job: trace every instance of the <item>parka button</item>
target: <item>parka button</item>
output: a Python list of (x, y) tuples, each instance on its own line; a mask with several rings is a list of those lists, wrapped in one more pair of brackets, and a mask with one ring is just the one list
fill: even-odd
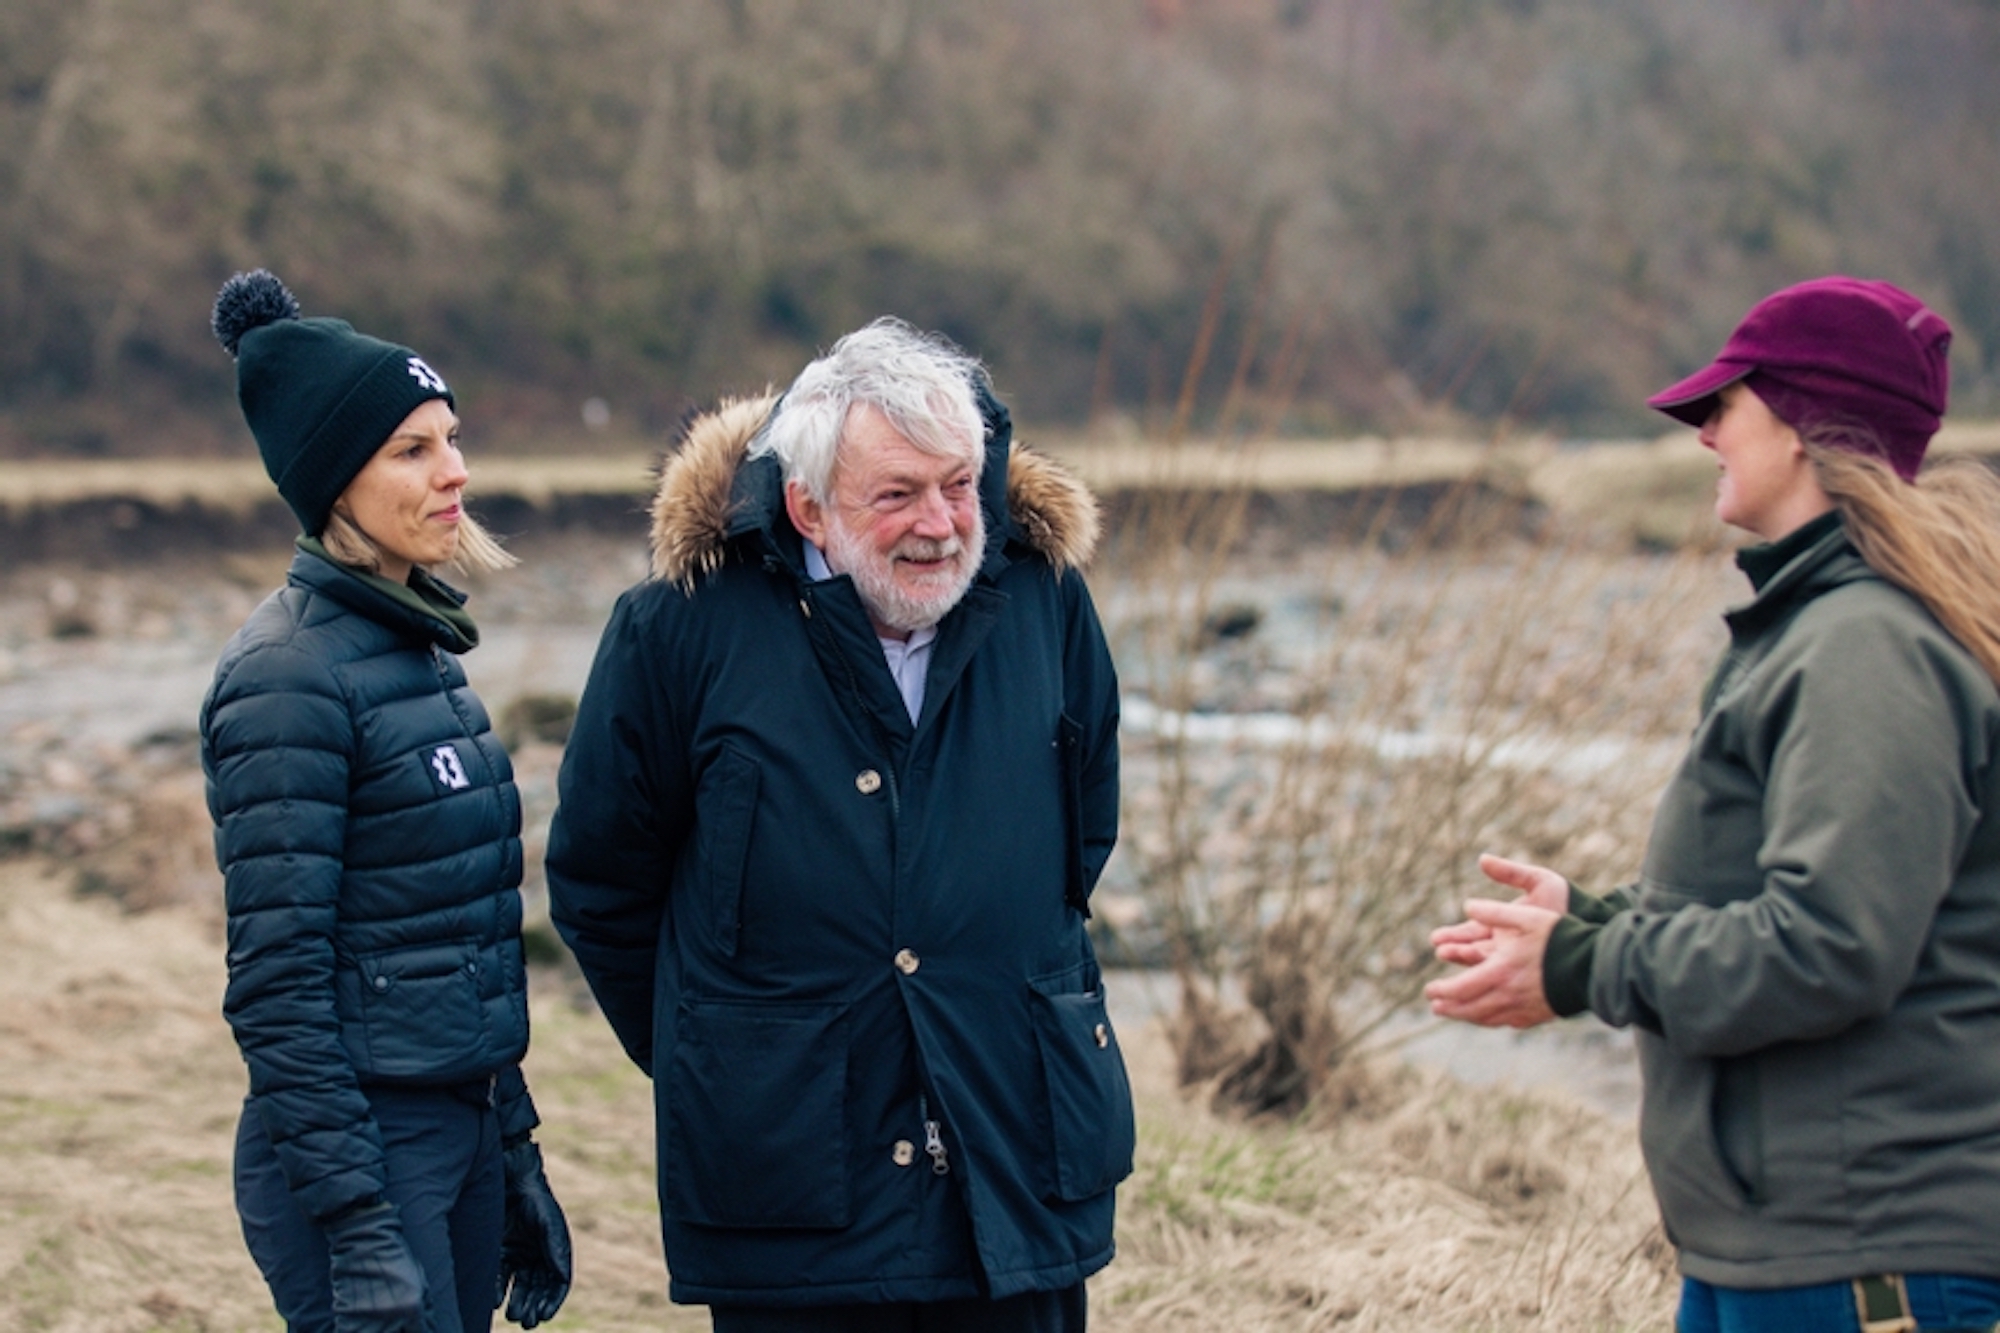
[(871, 795), (878, 791), (882, 784), (882, 778), (876, 770), (870, 769), (865, 769), (856, 775), (855, 784), (858, 791), (864, 795)]
[(909, 1167), (915, 1160), (915, 1146), (910, 1140), (897, 1140), (893, 1146), (892, 1151), (892, 1161), (899, 1167)]
[(373, 988), (379, 992), (388, 989), (390, 983), (388, 978), (383, 975), (378, 975), (373, 978)]
[(1100, 1049), (1109, 1047), (1109, 1036), (1107, 1027), (1103, 1022), (1095, 1025), (1093, 1033), (1096, 1044)]
[(909, 949), (905, 948), (898, 951), (894, 957), (894, 965), (906, 975), (914, 974), (920, 968), (920, 959)]

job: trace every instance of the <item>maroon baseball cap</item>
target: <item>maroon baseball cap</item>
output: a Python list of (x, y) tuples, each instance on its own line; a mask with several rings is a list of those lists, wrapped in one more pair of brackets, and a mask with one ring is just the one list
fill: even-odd
[(1749, 310), (1710, 366), (1647, 399), (1648, 405), (1698, 429), (1708, 418), (1722, 389), (1742, 381), (1782, 420), (1802, 433), (1815, 426), (1831, 426), (1827, 441), (1879, 457), (1907, 481), (1914, 478), (1947, 407), (1949, 324), (1912, 295), (1885, 281), (1829, 276), (1794, 285), (1767, 297)]

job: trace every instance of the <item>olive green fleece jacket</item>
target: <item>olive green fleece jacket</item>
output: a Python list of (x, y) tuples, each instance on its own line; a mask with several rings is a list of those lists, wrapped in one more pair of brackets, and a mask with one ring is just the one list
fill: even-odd
[(1743, 558), (1759, 592), (1726, 617), (1732, 641), (1710, 683), (1687, 756), (1662, 797), (1638, 883), (1607, 901), (1576, 893), (1552, 940), (1543, 978), (1553, 1007), (1635, 1027), (1643, 1074), (1641, 1141), (1664, 1220), (1687, 1275), (1721, 1286), (1762, 1289), (1886, 1272), (1941, 1272), (2000, 1278), (2000, 817), (2000, 693), (1974, 659), (1911, 597), (1874, 574), (1831, 518)]

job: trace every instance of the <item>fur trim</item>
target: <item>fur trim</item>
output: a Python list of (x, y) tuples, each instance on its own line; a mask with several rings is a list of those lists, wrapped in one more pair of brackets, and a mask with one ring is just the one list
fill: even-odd
[[(688, 428), (679, 449), (663, 461), (657, 491), (651, 505), (651, 577), (693, 591), (699, 580), (719, 568), (725, 556), (725, 543), (734, 514), (731, 503), (735, 477), (750, 444), (777, 399), (773, 394), (753, 399), (724, 401), (715, 411), (698, 416)], [(1016, 443), (1010, 449), (1007, 492), (1008, 511), (1032, 547), (1059, 572), (1088, 564), (1102, 531), (1097, 501), (1077, 475), (1052, 458)]]
[(724, 400), (715, 411), (702, 414), (689, 425), (679, 449), (663, 461), (657, 490), (650, 507), (653, 579), (677, 584), (690, 593), (700, 578), (720, 568), (731, 512), (733, 481), (750, 442), (770, 412), (777, 395), (769, 394), (754, 399)]
[(1060, 573), (1069, 568), (1082, 569), (1094, 555), (1101, 528), (1098, 502), (1085, 484), (1073, 472), (1050, 457), (1015, 442), (1010, 449), (1007, 495), (1010, 514), (1033, 547)]

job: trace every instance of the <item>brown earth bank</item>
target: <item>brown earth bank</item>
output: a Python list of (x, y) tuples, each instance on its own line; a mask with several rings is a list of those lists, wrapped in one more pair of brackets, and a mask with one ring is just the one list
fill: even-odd
[[(1543, 437), (1159, 442), (1064, 435), (1033, 441), (1077, 470), (1099, 495), (1113, 541), (1142, 542), (1191, 522), (1229, 524), (1232, 541), (1269, 550), (1302, 543), (1408, 542), (1450, 535), (1439, 523), (1477, 517), (1481, 535), (1542, 533), (1552, 517), (1596, 529), (1611, 540), (1657, 549), (1725, 540), (1706, 512), (1716, 476), (1714, 461), (1688, 431), (1649, 440), (1565, 444)], [(178, 552), (198, 556), (259, 552), (288, 545), (297, 526), (253, 460), (237, 459), (0, 460), (0, 561), (16, 564), (72, 563), (107, 569)], [(471, 505), (492, 530), (510, 539), (625, 533), (643, 541), (645, 508), (663, 451), (633, 452), (475, 458)], [(1948, 424), (1936, 449), (2000, 459), (2000, 422)]]
[[(263, 480), (239, 467), (184, 463), (177, 469), (134, 465), (76, 470), (72, 465), (0, 464), (0, 560), (17, 565), (71, 564), (104, 570), (170, 556), (250, 554), (286, 547), (299, 530), (294, 517)], [(1346, 481), (1309, 487), (1247, 479), (1233, 520), (1248, 538), (1263, 543), (1404, 540), (1423, 529), (1442, 504), (1473, 504), (1498, 513), (1513, 531), (1531, 533), (1544, 517), (1545, 505), (1505, 475), (1425, 478), (1403, 481)], [(504, 467), (478, 487), (470, 506), (488, 528), (508, 541), (623, 532), (643, 542), (652, 464), (635, 460), (627, 466), (581, 477), (514, 476)], [(1098, 491), (1110, 536), (1142, 541), (1152, 524), (1214, 501), (1210, 485), (1171, 477), (1113, 480)]]

